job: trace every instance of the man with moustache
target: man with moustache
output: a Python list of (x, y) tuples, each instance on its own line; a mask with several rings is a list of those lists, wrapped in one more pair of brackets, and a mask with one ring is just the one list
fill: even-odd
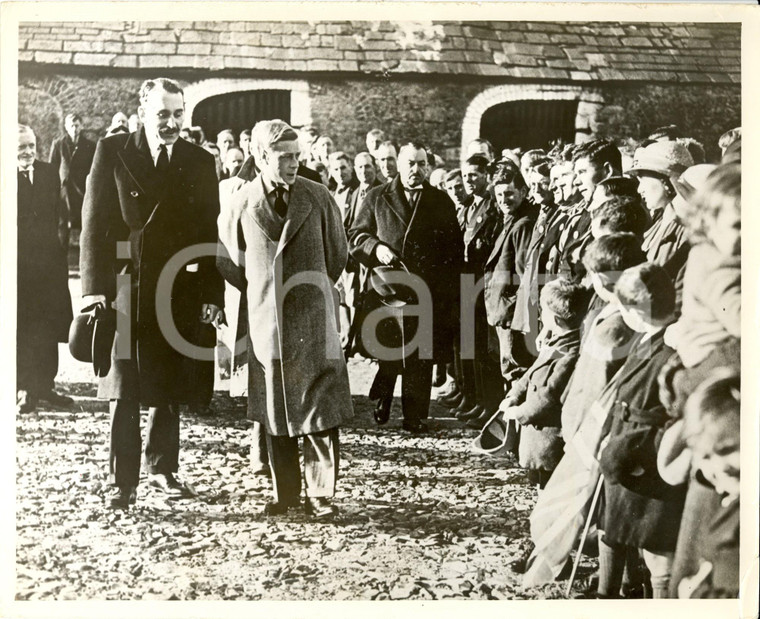
[(41, 399), (57, 407), (67, 407), (73, 400), (54, 391), (54, 381), (58, 368), (58, 342), (66, 341), (72, 316), (71, 301), (68, 286), (68, 273), (65, 246), (66, 226), (65, 206), (60, 197), (60, 185), (57, 168), (36, 159), (36, 138), (30, 126), (18, 125), (18, 210), (17, 311), (17, 358), (16, 372), (18, 413), (27, 413), (34, 410)]
[(72, 113), (65, 115), (64, 122), (65, 134), (54, 141), (51, 148), (51, 157), (50, 162), (58, 172), (61, 185), (61, 194), (66, 204), (68, 216), (68, 227), (72, 235), (72, 243), (76, 244), (78, 240), (77, 235), (82, 226), (81, 219), (81, 212), (87, 177), (90, 171), (95, 150), (95, 144), (82, 135), (82, 120), (79, 114)]
[[(369, 269), (381, 266), (403, 265), (426, 284), (432, 299), (433, 316), (420, 316), (413, 312), (415, 305), (392, 309), (391, 315), (380, 322), (374, 336), (379, 343), (396, 353), (396, 359), (378, 359), (378, 371), (368, 396), (376, 401), (375, 418), (379, 425), (388, 422), (395, 383), (398, 375), (402, 375), (402, 393), (403, 429), (414, 434), (427, 432), (428, 428), (423, 421), (428, 415), (434, 362), (450, 362), (457, 325), (456, 315), (459, 305), (459, 280), (463, 250), (461, 236), (453, 205), (445, 193), (432, 187), (426, 182), (427, 154), (422, 144), (411, 142), (401, 147), (398, 160), (398, 174), (389, 182), (370, 190), (358, 210), (348, 234), (352, 257)], [(417, 331), (430, 328), (432, 318), (432, 351), (409, 346), (417, 336)], [(380, 308), (381, 298), (378, 291), (370, 289), (365, 300), (369, 307)], [(357, 333), (362, 330), (362, 325), (356, 325)]]
[(98, 304), (115, 308), (118, 317), (110, 371), (100, 381), (98, 397), (111, 400), (110, 481), (115, 488), (109, 502), (112, 508), (126, 508), (136, 500), (141, 454), (140, 405), (150, 407), (145, 452), (149, 483), (171, 498), (185, 497), (188, 491), (177, 478), (179, 443), (178, 404), (194, 404), (208, 400), (213, 384), (213, 352), (216, 336), (213, 324), (220, 319), (224, 287), (215, 263), (219, 198), (213, 155), (179, 137), (185, 111), (183, 92), (178, 83), (168, 78), (146, 79), (139, 90), (141, 131), (102, 139), (98, 144), (84, 202), (80, 266), (84, 308)]

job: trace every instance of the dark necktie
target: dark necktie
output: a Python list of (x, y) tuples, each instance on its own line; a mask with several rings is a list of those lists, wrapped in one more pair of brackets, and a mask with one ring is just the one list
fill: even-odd
[(277, 186), (275, 190), (274, 210), (281, 218), (285, 218), (287, 211), (287, 204), (284, 197), (286, 190), (283, 186)]
[(159, 155), (157, 159), (155, 167), (157, 172), (161, 173), (166, 172), (169, 166), (169, 159), (166, 144), (161, 144), (159, 148)]
[(408, 199), (409, 204), (412, 209), (415, 209), (419, 200), (421, 192), (421, 188), (417, 189), (407, 189)]
[(29, 187), (31, 187), (32, 186), (32, 182), (30, 176), (30, 171), (28, 170), (23, 170), (19, 173), (21, 173), (22, 178)]

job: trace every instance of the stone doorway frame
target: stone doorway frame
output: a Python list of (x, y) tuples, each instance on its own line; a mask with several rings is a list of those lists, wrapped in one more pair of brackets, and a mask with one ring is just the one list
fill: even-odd
[(311, 101), (308, 82), (301, 80), (271, 79), (262, 79), (248, 78), (244, 79), (226, 78), (212, 78), (193, 83), (184, 88), (185, 110), (185, 120), (187, 127), (192, 121), (194, 110), (201, 101), (215, 96), (237, 92), (264, 90), (285, 90), (290, 92), (291, 125), (296, 126), (312, 124)]
[(596, 116), (604, 101), (600, 91), (578, 85), (522, 84), (507, 84), (488, 88), (476, 96), (469, 104), (462, 123), (462, 133), (460, 159), (464, 157), (467, 146), (471, 141), (479, 137), (482, 116), (487, 110), (502, 103), (533, 100), (540, 101), (571, 100), (579, 101), (575, 122), (575, 143), (589, 141), (593, 136), (593, 127), (596, 123)]

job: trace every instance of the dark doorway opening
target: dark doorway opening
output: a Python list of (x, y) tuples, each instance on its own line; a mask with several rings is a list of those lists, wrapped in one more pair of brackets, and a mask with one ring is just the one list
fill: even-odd
[(525, 150), (540, 148), (549, 149), (550, 143), (560, 138), (569, 144), (575, 141), (575, 124), (578, 102), (574, 100), (545, 101), (541, 100), (522, 100), (502, 103), (489, 108), (481, 117), (480, 136), (489, 140), (493, 145), (498, 156), (502, 149), (519, 147)]
[(280, 119), (290, 123), (290, 98), (291, 94), (289, 90), (257, 90), (255, 91), (242, 91), (213, 96), (200, 102), (194, 109), (192, 117), (192, 124), (201, 126), (208, 140), (215, 141), (217, 133), (224, 129), (232, 129), (236, 136), (244, 129), (251, 129), (255, 123), (262, 120)]

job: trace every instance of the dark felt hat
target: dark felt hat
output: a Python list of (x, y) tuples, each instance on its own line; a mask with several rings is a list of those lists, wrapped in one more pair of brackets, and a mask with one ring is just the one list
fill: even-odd
[(413, 289), (403, 283), (404, 276), (410, 274), (407, 268), (400, 260), (396, 260), (392, 265), (380, 265), (375, 267), (370, 271), (369, 278), (370, 287), (375, 290), (378, 294), (382, 303), (390, 307), (402, 307), (414, 301), (415, 295)]
[(68, 341), (71, 354), (76, 360), (88, 363), (92, 363), (94, 372), (97, 377), (102, 377), (108, 374), (111, 364), (111, 354), (116, 326), (116, 312), (110, 308), (106, 308), (99, 302), (83, 309), (81, 313), (73, 320), (70, 328)]

